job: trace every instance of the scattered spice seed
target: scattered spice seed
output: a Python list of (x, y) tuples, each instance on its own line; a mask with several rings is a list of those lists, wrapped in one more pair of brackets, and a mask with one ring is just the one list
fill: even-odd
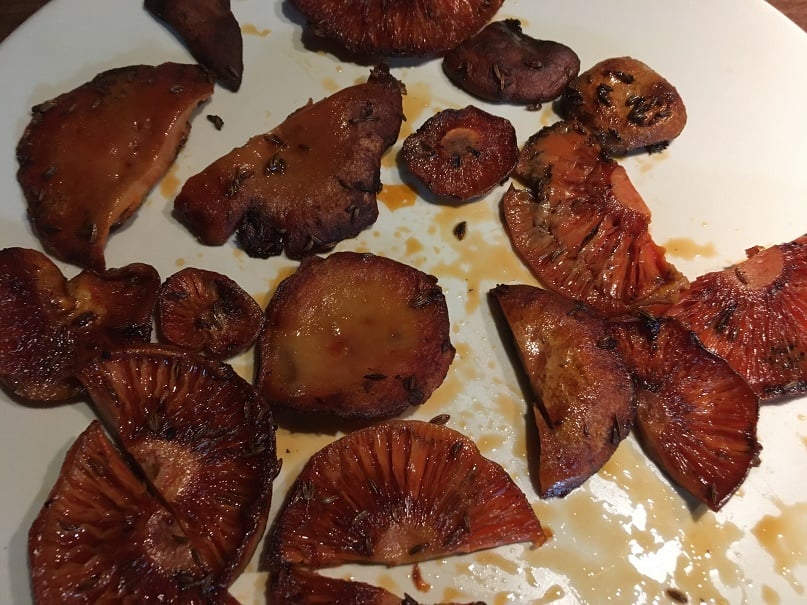
[(431, 296), (425, 292), (421, 292), (409, 303), (411, 307), (418, 309), (426, 306), (432, 302)]
[(277, 135), (273, 133), (268, 133), (265, 137), (267, 141), (279, 147), (283, 147), (286, 145), (281, 138)]
[(610, 107), (612, 104), (610, 97), (610, 93), (614, 90), (612, 87), (606, 84), (601, 84), (597, 86), (597, 99), (598, 103)]
[(408, 552), (410, 556), (412, 556), (424, 551), (428, 548), (428, 543), (422, 543), (414, 545), (410, 548)]
[[(362, 510), (353, 517), (352, 524), (354, 525), (358, 524), (362, 521), (369, 516), (370, 512), (367, 510)], [(369, 550), (372, 552), (372, 549)]]
[(371, 492), (376, 496), (380, 496), (382, 493), (376, 482), (371, 479), (368, 479), (368, 486)]
[(303, 484), (301, 490), (302, 498), (306, 501), (311, 501), (314, 497), (316, 489), (313, 481), (308, 481)]
[(387, 376), (381, 373), (371, 373), (364, 375), (364, 378), (368, 380), (375, 381), (379, 381), (384, 380), (388, 377)]
[(224, 123), (222, 118), (220, 116), (213, 114), (208, 114), (206, 117), (213, 125), (219, 132), (222, 128)]
[(442, 425), (447, 424), (450, 419), (450, 414), (438, 414), (429, 421), (431, 424)]
[(270, 159), (264, 169), (264, 173), (266, 176), (273, 175), (281, 175), (286, 172), (287, 164), (285, 160), (276, 152)]
[(463, 240), (466, 234), (467, 228), (467, 221), (462, 221), (457, 223), (453, 229), (453, 233), (456, 238), (461, 241)]
[(494, 63), (492, 67), (493, 74), (498, 84), (500, 90), (504, 90), (506, 85), (506, 80), (505, 75), (498, 64)]
[(154, 433), (158, 433), (161, 427), (161, 421), (157, 412), (153, 411), (147, 415), (146, 420), (148, 428)]
[(615, 78), (623, 83), (628, 84), (632, 84), (635, 80), (634, 76), (630, 74), (620, 70), (608, 70), (604, 73), (608, 76)]

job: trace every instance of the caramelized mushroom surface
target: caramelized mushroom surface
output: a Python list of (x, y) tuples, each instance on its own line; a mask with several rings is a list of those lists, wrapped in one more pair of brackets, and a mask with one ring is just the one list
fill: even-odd
[(580, 300), (605, 315), (617, 315), (638, 310), (659, 313), (676, 301), (688, 281), (666, 258), (664, 249), (653, 241), (649, 228), (651, 217), (650, 211), (623, 167), (612, 160), (603, 158), (602, 149), (595, 138), (576, 123), (558, 122), (534, 134), (523, 147), (514, 175), (529, 186), (521, 191), (512, 186), (501, 200), (505, 227), (516, 251), (544, 286), (572, 299)]
[(394, 415), (411, 406), (422, 404), (442, 382), (454, 357), (455, 350), (450, 341), (448, 311), (443, 293), (435, 278), (409, 266), (384, 257), (350, 252), (337, 252), (325, 258), (311, 257), (303, 261), (297, 271), (281, 283), (267, 307), (264, 327), (258, 343), (258, 367), (256, 385), (274, 406), (304, 413), (318, 413), (369, 418)]
[(396, 0), (392, 3), (385, 0), (292, 0), (293, 4), (307, 19), (309, 28), (315, 35), (334, 41), (351, 52), (366, 56), (418, 56), (438, 54), (454, 47), (477, 32), (501, 7), (503, 0)]
[(757, 440), (758, 400), (746, 382), (722, 359), (709, 352), (677, 321), (667, 316), (658, 320), (646, 316), (614, 323), (613, 333), (618, 353), (623, 357), (634, 379), (637, 398), (636, 430), (643, 446), (650, 457), (671, 480), (714, 511), (721, 509), (743, 482), (751, 469), (757, 462), (760, 446)]
[(807, 236), (802, 236), (792, 241), (767, 247), (752, 247), (747, 252), (748, 258), (727, 268), (699, 276), (682, 295), (681, 300), (667, 311), (696, 333), (705, 347), (723, 358), (746, 380), (761, 399), (771, 401), (807, 392)]
[(243, 41), (240, 26), (231, 9), (230, 0), (144, 0), (144, 7), (155, 17), (170, 26), (184, 43), (197, 61), (209, 69), (220, 84), (229, 90), (236, 91), (240, 88), (243, 74)]
[(530, 542), (539, 547), (547, 540), (542, 527), (524, 494), (501, 466), (484, 457), (471, 439), (447, 426), (412, 420), (387, 422), (352, 432), (324, 447), (312, 456), (295, 481), (290, 498), (280, 512), (265, 544), (261, 565), (271, 569), (286, 564), (318, 568), (333, 566), (347, 562), (380, 563), (390, 565), (407, 564), (519, 542)]
[(119, 350), (83, 368), (78, 377), (92, 398), (96, 411), (171, 514), (192, 548), (195, 559), (208, 571), (207, 584), (225, 589), (244, 569), (263, 534), (268, 518), (273, 482), (280, 468), (275, 449), (275, 432), (271, 409), (254, 388), (228, 365), (157, 345), (144, 345)]
[(639, 60), (629, 57), (620, 57), (601, 61), (581, 74), (569, 84), (561, 99), (561, 113), (565, 118), (577, 120), (598, 137), (603, 147), (611, 155), (621, 155), (636, 149), (647, 148), (652, 151), (662, 148), (681, 133), (687, 121), (686, 109), (682, 98), (675, 87), (653, 69)]
[(501, 308), (515, 342), (521, 363), (536, 397), (532, 410), (539, 437), (538, 482), (541, 498), (565, 496), (599, 470), (630, 432), (634, 423), (635, 401), (632, 378), (611, 340), (607, 321), (584, 305), (540, 288), (524, 285), (499, 285), (490, 292)]
[(289, 257), (298, 258), (328, 250), (341, 240), (355, 236), (377, 220), (378, 210), (376, 196), (380, 188), (380, 162), (384, 151), (397, 140), (403, 116), (401, 83), (383, 66), (373, 70), (367, 82), (346, 88), (316, 103), (311, 103), (295, 111), (279, 126), (267, 133), (254, 136), (244, 145), (231, 151), (186, 181), (174, 203), (174, 215), (205, 245), (222, 245), (236, 230), (238, 243), (250, 256), (264, 258), (285, 252)]
[(33, 108), (33, 116), (17, 146), (18, 169), (17, 176), (28, 203), (28, 217), (47, 252), (60, 259), (84, 267), (102, 269), (106, 266), (104, 252), (110, 232), (130, 219), (141, 205), (146, 195), (172, 165), (190, 132), (190, 121), (197, 107), (213, 94), (213, 83), (207, 71), (198, 65), (166, 63), (156, 66), (139, 65), (113, 69), (99, 74), (91, 81)]
[(429, 118), (420, 128), (405, 139), (401, 151), (401, 157), (412, 174), (434, 194), (463, 201), (481, 196), (505, 180), (515, 165), (519, 154), (515, 129), (507, 119), (489, 113), (473, 106), (460, 109), (444, 109)]
[(98, 421), (94, 421), (77, 439), (66, 455), (57, 480), (29, 531), (28, 544), (33, 595), (36, 603), (144, 603), (165, 601), (175, 603), (227, 603), (226, 591), (209, 582), (209, 570), (198, 558), (191, 543), (173, 515), (147, 487), (106, 435)]
[(151, 338), (152, 317), (160, 282), (158, 272), (149, 265), (138, 263), (99, 272), (86, 269), (68, 280), (48, 257), (36, 250), (16, 247), (0, 250), (0, 333), (0, 383), (14, 395), (33, 402), (63, 401), (79, 394), (82, 390), (74, 375), (82, 366), (106, 351), (131, 344), (146, 342)]
[(489, 24), (477, 34), (446, 54), (442, 61), (442, 69), (452, 82), (470, 94), (489, 101), (525, 104), (540, 104), (558, 98), (570, 81), (578, 75), (580, 64), (577, 54), (570, 47), (558, 42), (533, 38), (524, 32), (518, 19), (507, 19)]
[(227, 359), (250, 348), (256, 341), (263, 323), (263, 312), (258, 303), (232, 279), (220, 273), (194, 267), (188, 267), (168, 277), (159, 289), (156, 310), (158, 332), (165, 341), (186, 350), (216, 359)]

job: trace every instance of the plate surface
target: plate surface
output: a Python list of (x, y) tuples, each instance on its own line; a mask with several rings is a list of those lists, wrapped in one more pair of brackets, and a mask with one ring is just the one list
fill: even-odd
[[(539, 501), (529, 475), (528, 456), (532, 435), (527, 402), (488, 306), (487, 291), (498, 283), (536, 283), (511, 250), (497, 213), (503, 187), (476, 202), (453, 207), (420, 196), (401, 179), (395, 160), (402, 139), (438, 109), (474, 104), (512, 120), (521, 141), (558, 118), (549, 105), (538, 111), (477, 101), (452, 87), (435, 61), (392, 63), (393, 73), (407, 85), (406, 120), (399, 143), (383, 158), (379, 221), (356, 239), (343, 242), (336, 249), (368, 251), (399, 259), (437, 276), (447, 296), (457, 354), (445, 384), (411, 417), (426, 419), (449, 412), (451, 426), (473, 437), (487, 456), (504, 465), (525, 492), (553, 538), (539, 550), (520, 545), (422, 564), (420, 589), (412, 582), (412, 569), (353, 568), (331, 572), (370, 581), (423, 602), (484, 600), (488, 603), (667, 603), (684, 594), (689, 602), (788, 603), (803, 601), (807, 587), (807, 401), (797, 399), (762, 409), (759, 433), (763, 457), (738, 493), (718, 514), (692, 509), (644, 457), (633, 439), (626, 440), (601, 472), (564, 500)], [(807, 36), (762, 0), (677, 0), (662, 3), (637, 0), (507, 0), (497, 16), (520, 18), (527, 34), (568, 44), (579, 54), (583, 69), (606, 57), (630, 55), (645, 61), (677, 86), (687, 105), (689, 121), (682, 135), (663, 154), (634, 156), (622, 162), (653, 213), (651, 233), (688, 278), (742, 259), (746, 248), (791, 240), (807, 231)], [(153, 264), (164, 278), (185, 266), (201, 266), (230, 275), (265, 306), (279, 280), (297, 265), (286, 258), (252, 260), (232, 245), (204, 248), (171, 217), (171, 203), (185, 179), (252, 135), (270, 129), (303, 104), (365, 79), (369, 69), (302, 46), (300, 16), (280, 0), (233, 0), (233, 8), (245, 34), (245, 73), (242, 89), (235, 94), (219, 88), (194, 121), (190, 138), (176, 163), (126, 228), (111, 236), (107, 250), (108, 267), (139, 261)], [(27, 222), (14, 151), (34, 105), (81, 84), (105, 69), (131, 64), (191, 60), (181, 44), (134, 1), (54, 0), (0, 45), (0, 80), (3, 84), (3, 110), (0, 114), (0, 246), (40, 247)], [(92, 417), (85, 403), (46, 409), (21, 406), (0, 394), (2, 516), (0, 520), (0, 603), (29, 603), (26, 534), (57, 474), (67, 448)], [(272, 516), (307, 457), (338, 434), (299, 434), (281, 428), (277, 438), (284, 469), (276, 484)], [(252, 562), (232, 590), (243, 604), (262, 603), (265, 578)], [(238, 372), (250, 379), (253, 360), (247, 354), (232, 362)], [(467, 223), (466, 237), (459, 241), (451, 232), (461, 220)], [(219, 114), (225, 126), (217, 132), (204, 115)], [(60, 263), (66, 276), (78, 269)]]

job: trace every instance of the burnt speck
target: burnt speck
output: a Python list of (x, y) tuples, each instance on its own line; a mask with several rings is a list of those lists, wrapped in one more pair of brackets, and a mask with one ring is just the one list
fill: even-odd
[(224, 124), (223, 120), (220, 116), (213, 114), (208, 114), (206, 117), (218, 131), (222, 130)]
[(458, 240), (462, 241), (466, 235), (467, 229), (467, 221), (462, 221), (457, 223), (453, 229), (453, 234)]

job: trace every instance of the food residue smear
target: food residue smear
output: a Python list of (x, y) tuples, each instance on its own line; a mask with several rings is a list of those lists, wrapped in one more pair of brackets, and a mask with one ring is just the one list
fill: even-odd
[(689, 260), (699, 257), (712, 257), (716, 256), (717, 252), (715, 245), (711, 242), (704, 244), (700, 244), (687, 237), (680, 237), (676, 238), (672, 238), (661, 244), (669, 255)]
[[(420, 124), (431, 115), (432, 109), (432, 103), (431, 90), (428, 84), (424, 82), (413, 82), (411, 83), (406, 83), (406, 93), (402, 98), (405, 119), (402, 124), (399, 136), (399, 143), (410, 134), (415, 131)], [(405, 77), (402, 81), (406, 82)]]
[(332, 94), (342, 89), (344, 86), (332, 78), (324, 78), (320, 80), (320, 83), (323, 88), (328, 94)]
[(405, 207), (414, 205), (417, 199), (417, 193), (413, 188), (406, 184), (389, 184), (385, 183), (377, 197), (386, 207), (393, 211)]
[(422, 575), (419, 564), (415, 563), (413, 566), (411, 575), (412, 581), (415, 587), (421, 592), (427, 592), (431, 589), (431, 585), (427, 582), (425, 580)]
[(271, 30), (267, 28), (260, 29), (253, 24), (244, 24), (241, 28), (242, 33), (246, 35), (252, 35), (260, 37), (265, 37), (271, 34)]
[[(447, 260), (440, 254), (424, 260), (424, 266), (439, 279), (452, 278), (467, 281), (467, 290), (459, 295), (465, 300), (465, 313), (470, 315), (487, 302), (487, 291), (499, 283), (517, 283), (536, 284), (536, 280), (516, 255), (503, 230), (480, 230), (475, 227), (492, 224), (497, 218), (498, 207), (496, 201), (499, 195), (495, 192), (486, 198), (457, 207), (447, 205), (439, 208), (432, 220), (429, 228), (433, 235), (438, 235), (444, 243), (444, 247), (456, 250), (460, 260)], [(452, 234), (459, 221), (467, 222), (463, 237), (460, 241)]]
[(171, 200), (178, 194), (181, 189), (182, 182), (177, 174), (178, 168), (176, 163), (174, 163), (162, 178), (159, 183), (159, 191), (164, 198)]
[(732, 522), (720, 522), (713, 513), (692, 512), (682, 497), (655, 472), (634, 441), (630, 440), (622, 444), (601, 472), (590, 479), (585, 488), (574, 492), (561, 501), (540, 502), (537, 514), (558, 539), (552, 539), (540, 549), (524, 551), (523, 560), (534, 567), (538, 586), (549, 585), (550, 571), (567, 579), (566, 589), (582, 602), (669, 602), (668, 592), (685, 595), (690, 603), (706, 602), (723, 603), (731, 601), (730, 594), (744, 595), (750, 581), (731, 558), (731, 545), (742, 537), (743, 531)]
[(666, 160), (667, 156), (663, 153), (653, 153), (651, 154), (647, 154), (639, 155), (634, 158), (638, 167), (638, 171), (641, 173), (650, 173), (658, 163)]
[(772, 558), (777, 572), (790, 583), (795, 592), (801, 595), (805, 594), (805, 587), (796, 578), (793, 573), (793, 568), (802, 563), (807, 547), (807, 503), (798, 503), (787, 505), (775, 498), (773, 502), (779, 510), (779, 515), (766, 515), (752, 528), (751, 532)]

